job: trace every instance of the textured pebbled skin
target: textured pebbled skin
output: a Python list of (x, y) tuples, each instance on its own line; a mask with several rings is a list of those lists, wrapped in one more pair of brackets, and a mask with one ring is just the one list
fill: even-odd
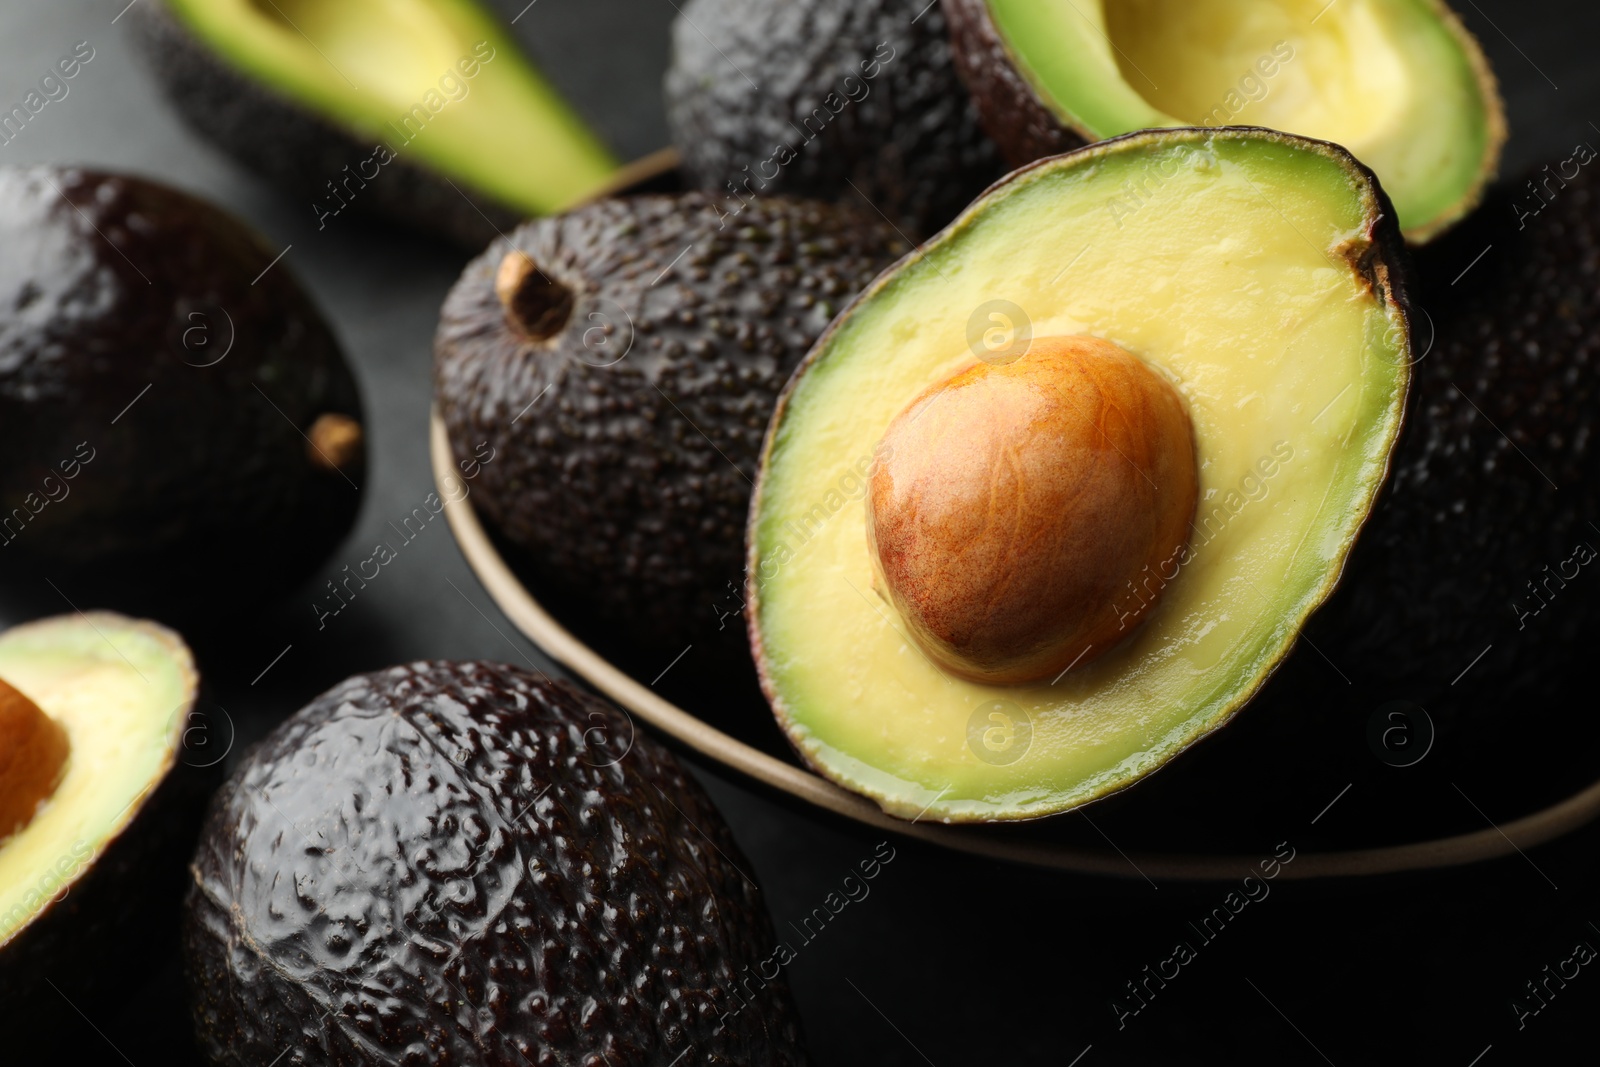
[(278, 588), (313, 569), (348, 531), (359, 505), (360, 463), (348, 470), (350, 481), (313, 463), (303, 432), (324, 412), (361, 418), (357, 388), (330, 329), (283, 262), (270, 266), (278, 253), (229, 215), (182, 192), (136, 178), (77, 168), (0, 169), (0, 507), (7, 516), (61, 477), (60, 464), (93, 450), (92, 460), (2, 548), (1, 567), (23, 552), (78, 564), (107, 563), (123, 578), (179, 587), (219, 566), (229, 574), (229, 596)]
[[(685, 5), (673, 31), (673, 61), (665, 80), (668, 116), (689, 173), (703, 190), (728, 193), (730, 180), (741, 193), (753, 174), (749, 190), (855, 201), (864, 196), (912, 238), (932, 235), (1004, 172), (994, 148), (979, 128), (977, 117), (952, 67), (943, 14), (922, 0), (695, 0)], [(892, 54), (875, 78), (863, 81), (861, 62)], [(792, 149), (795, 157), (784, 166), (769, 162), (780, 145)], [(804, 123), (820, 106), (835, 117)]]
[(215, 1064), (245, 1066), (326, 1064), (667, 1067), (692, 1047), (690, 1062), (751, 1067), (807, 1064), (782, 977), (724, 1023), (718, 1017), (734, 1006), (726, 992), (773, 949), (773, 934), (758, 891), (720, 815), (675, 759), (613, 706), (510, 666), (426, 661), (346, 680), (286, 721), (252, 753), (214, 801), (194, 864), (185, 940), (200, 1043)]
[[(509, 327), (493, 286), (496, 269), (511, 245), (499, 240), (469, 265), (445, 302), (436, 341), (435, 393), (458, 459), (468, 462), (480, 441), (496, 450), (473, 484), (472, 504), (511, 540), (534, 554), (542, 574), (636, 636), (677, 652), (693, 635), (718, 634), (718, 605), (743, 584), (743, 531), (760, 449), (776, 396), (791, 372), (837, 311), (906, 248), (888, 225), (872, 216), (820, 203), (769, 197), (746, 206), (698, 194), (604, 201), (556, 218), (528, 222), (509, 239), (576, 297), (566, 328), (545, 343), (531, 343)], [(737, 623), (719, 632), (743, 647)]]
[[(1587, 168), (1520, 230), (1512, 191), (1501, 189), (1461, 229), (1420, 255), (1423, 294), (1437, 337), (1414, 371), (1412, 406), (1385, 496), (1361, 534), (1340, 593), (1316, 617), (1311, 636), (1356, 683), (1374, 679), (1420, 697), (1448, 691), (1455, 698), (1558, 692), (1573, 681), (1575, 648), (1595, 632), (1593, 566), (1583, 566), (1569, 591), (1555, 585), (1546, 609), (1521, 621), (1512, 604), (1536, 608), (1525, 583), (1543, 581), (1582, 541), (1600, 549), (1600, 457), (1594, 435), (1600, 410), (1594, 371), (1600, 359), (1600, 180)], [(1494, 647), (1455, 688), (1450, 684), (1491, 643)], [(1427, 322), (1420, 322), (1418, 345), (1426, 346)], [(1521, 204), (1538, 204), (1522, 187)], [(1491, 243), (1483, 260), (1461, 273)]]

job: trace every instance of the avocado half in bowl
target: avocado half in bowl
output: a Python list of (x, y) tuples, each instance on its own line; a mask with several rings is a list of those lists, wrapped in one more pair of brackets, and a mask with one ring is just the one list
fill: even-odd
[[(1132, 784), (1229, 720), (1291, 651), (1302, 623), (1329, 594), (1383, 483), (1404, 413), (1412, 355), (1395, 213), (1370, 173), (1341, 148), (1270, 131), (1240, 128), (1137, 133), (1025, 168), (991, 189), (947, 230), (885, 274), (836, 320), (786, 388), (771, 425), (751, 514), (746, 600), (754, 653), (764, 689), (793, 746), (818, 772), (901, 816), (961, 821), (1021, 820), (1068, 810)], [(1128, 187), (1152, 191), (1126, 204)]]
[[(1600, 810), (1587, 720), (1569, 713), (1582, 678), (1561, 664), (1600, 620), (1573, 596), (1519, 633), (1499, 594), (1532, 574), (1600, 510), (1600, 451), (1587, 447), (1591, 389), (1575, 373), (1600, 322), (1600, 303), (1582, 282), (1599, 268), (1588, 193), (1573, 191), (1525, 233), (1493, 234), (1495, 249), (1451, 293), (1473, 286), (1469, 314), (1449, 314), (1441, 293), (1429, 289), (1432, 317), (1418, 314), (1408, 416), (1385, 478), (1380, 461), (1355, 481), (1384, 485), (1340, 580), (1337, 593), (1248, 708), (1219, 736), (1161, 764), (1164, 773), (1066, 816), (947, 826), (936, 807), (897, 815), (804, 764), (760, 696), (727, 698), (690, 637), (648, 664), (584, 618), (584, 606), (542, 582), (539, 566), (480, 517), (439, 415), (433, 419), (433, 470), (454, 536), (485, 589), (522, 633), (648, 726), (813, 814), (841, 818), (950, 849), (1053, 869), (1132, 877), (1227, 880), (1291, 832), (1301, 855), (1287, 871), (1294, 878), (1362, 875), (1476, 862), (1534, 846), (1589, 822)], [(1149, 174), (1142, 203), (1098, 201), (1090, 177), (1106, 169), (1107, 144), (1041, 166), (1075, 174), (1090, 197), (1063, 197), (1013, 231), (1012, 251), (1051, 262), (1038, 281), (1074, 308), (1084, 264), (1112, 271), (1117, 307), (1140, 294), (1135, 281), (1162, 289), (1141, 299), (1183, 329), (1173, 279), (1233, 270), (1239, 296), (1225, 311), (1245, 335), (1271, 330), (1314, 362), (1329, 360), (1291, 316), (1253, 321), (1242, 314), (1268, 283), (1312, 322), (1304, 285), (1325, 283), (1330, 307), (1349, 303), (1372, 320), (1375, 355), (1404, 352), (1404, 330), (1390, 338), (1401, 297), (1374, 298), (1355, 275), (1400, 292), (1393, 224), (1378, 223), (1371, 257), (1334, 225), (1341, 204), (1364, 223), (1369, 181), (1339, 150), (1261, 131), (1212, 132), (1213, 136), (1277, 144), (1284, 164), (1276, 178), (1257, 168), (1242, 170), (1282, 216), (1260, 222), (1261, 198), (1238, 180), (1238, 210), (1202, 212), (1176, 161)], [(1165, 605), (1211, 553), (1285, 500), (1293, 471), (1313, 458), (1298, 435), (1268, 438), (1250, 477), (1196, 505), (1192, 555), (1166, 589)], [(1013, 257), (942, 255), (921, 278), (940, 287), (991, 271), (997, 291), (958, 311), (952, 366), (1005, 362), (1023, 308), (1011, 286)], [(839, 457), (827, 445), (849, 435), (823, 435), (817, 461), (837, 477), (804, 505), (800, 526), (854, 524), (864, 550), (866, 476), (887, 423), (939, 376), (907, 386), (862, 453)], [(1043, 725), (987, 700), (963, 710), (958, 727), (975, 762), (1014, 760), (1046, 741)], [(1483, 250), (1476, 222), (1428, 249), (1440, 290)], [(1209, 131), (1177, 129), (1130, 137), (1152, 161), (1185, 157), (1158, 149), (1192, 142)], [(1306, 423), (1356, 419), (1352, 388), (1324, 411), (1290, 395)], [(857, 594), (818, 567), (814, 598), (866, 607)], [(862, 396), (903, 355), (897, 332), (895, 348), (863, 362)], [(1399, 389), (1406, 368), (1384, 366), (1359, 381), (1363, 389)], [(1030, 305), (1026, 337), (1047, 341), (1058, 320)], [(1084, 251), (1096, 226), (1122, 243), (1106, 260)], [(866, 570), (852, 580), (884, 611), (865, 555)], [(893, 278), (950, 241), (949, 233), (890, 272)], [(972, 210), (975, 217), (1004, 204), (1005, 182)], [(925, 305), (914, 301), (903, 336), (914, 338)], [(716, 602), (733, 626), (744, 594)], [(1253, 388), (1232, 420), (1270, 399)], [(790, 567), (807, 568), (807, 547), (794, 539)], [(1428, 737), (1406, 728), (1396, 700), (1412, 712)], [(1142, 358), (1137, 341), (1110, 332), (1104, 337)], [(1549, 309), (1530, 343), (1529, 307)], [(1386, 404), (1362, 402), (1387, 427), (1393, 417)], [(1206, 489), (1205, 457), (1197, 451), (1197, 497)], [(1147, 599), (1163, 580), (1146, 576), (1138, 582)], [(1180, 394), (1184, 413), (1201, 429), (1191, 398)], [(923, 652), (907, 641), (899, 655), (922, 662)], [(1279, 265), (1247, 272), (1253, 254)], [(1538, 741), (1562, 735), (1559, 758)], [(1530, 701), (1549, 711), (1530, 729)], [(1563, 285), (1549, 288), (1553, 263)]]
[(1504, 109), (1491, 68), (1476, 41), (1442, 0), (1031, 0), (944, 0), (956, 64), (988, 132), (1014, 167), (1104, 138), (1152, 127), (1257, 125), (1341, 143), (1373, 170), (1392, 199), (1407, 239), (1424, 242), (1469, 213), (1493, 178), (1507, 133)]

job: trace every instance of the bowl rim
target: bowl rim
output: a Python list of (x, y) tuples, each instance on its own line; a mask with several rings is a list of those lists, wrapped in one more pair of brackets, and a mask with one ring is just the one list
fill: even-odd
[[(744, 779), (862, 825), (980, 857), (1081, 874), (1197, 882), (1234, 881), (1254, 871), (1260, 857), (1242, 854), (1124, 853), (1114, 845), (1104, 850), (1048, 842), (1007, 839), (986, 834), (982, 826), (950, 826), (891, 817), (868, 799), (836, 785), (796, 763), (777, 758), (707, 724), (620, 670), (565, 628), (524, 586), (496, 548), (466, 497), (447, 492), (447, 480), (459, 481), (445, 425), (436, 405), (430, 411), (430, 455), (433, 478), (455, 541), (480, 584), (517, 629), (568, 672), (659, 732)], [(1563, 800), (1505, 823), (1493, 823), (1478, 831), (1396, 845), (1326, 852), (1300, 851), (1280, 875), (1299, 880), (1391, 874), (1466, 865), (1515, 854), (1570, 833), (1600, 816), (1599, 780)]]

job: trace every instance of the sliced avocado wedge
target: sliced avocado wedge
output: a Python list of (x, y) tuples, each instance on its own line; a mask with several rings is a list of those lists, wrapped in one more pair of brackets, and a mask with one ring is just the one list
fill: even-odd
[[(1224, 723), (1250, 699), (1292, 647), (1302, 623), (1329, 594), (1386, 475), (1410, 380), (1410, 328), (1394, 211), (1371, 174), (1341, 148), (1263, 129), (1145, 131), (1026, 167), (989, 191), (939, 236), (886, 272), (832, 324), (786, 388), (769, 429), (748, 532), (748, 620), (763, 687), (793, 746), (822, 775), (872, 798), (891, 814), (956, 822), (1031, 818), (1069, 809), (1129, 785)], [(1192, 506), (1175, 546), (1162, 523)], [(1060, 589), (1058, 612), (1031, 595), (1041, 585)], [(1070, 637), (1084, 656), (1061, 661)], [(1030, 362), (1068, 360), (1073, 373)], [(907, 545), (920, 573), (894, 554)], [(1086, 620), (1067, 635), (1059, 618)]]
[[(198, 680), (192, 656), (179, 636), (157, 625), (101, 611), (31, 622), (0, 633), (0, 811), (21, 815), (0, 826), (0, 992), (9, 997), (36, 985), (48, 967), (53, 980), (74, 967), (78, 949), (94, 952), (94, 968), (103, 967), (118, 916), (149, 918), (132, 904), (154, 886), (165, 886), (182, 873), (182, 861), (167, 846), (185, 838), (171, 800), (188, 784), (173, 789)], [(188, 820), (191, 840), (199, 819)], [(175, 859), (162, 867), (156, 857)]]
[[(382, 175), (396, 159), (440, 181), (449, 181), (520, 214), (547, 215), (596, 194), (618, 171), (616, 159), (524, 56), (498, 20), (475, 0), (155, 0), (140, 17), (152, 69), (193, 122), (250, 163), (269, 153), (268, 173), (297, 169), (300, 188), (325, 196), (324, 208), (396, 199), (366, 186), (415, 184), (415, 179)], [(304, 124), (329, 125), (350, 138), (343, 154), (328, 139), (307, 135)], [(228, 122), (231, 116), (272, 111), (266, 126), (238, 129)]]
[(1341, 143), (1374, 170), (1392, 198), (1408, 240), (1423, 242), (1472, 210), (1495, 172), (1506, 133), (1504, 110), (1492, 72), (1476, 40), (1440, 0), (1126, 0), (946, 0), (957, 64), (991, 135), (1016, 166), (1090, 141), (1149, 127), (1257, 125)]

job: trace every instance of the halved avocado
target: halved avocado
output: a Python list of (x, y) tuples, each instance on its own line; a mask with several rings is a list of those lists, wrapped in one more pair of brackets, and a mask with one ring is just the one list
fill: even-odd
[(11, 1009), (19, 996), (49, 980), (66, 989), (81, 989), (110, 972), (109, 963), (142, 945), (153, 930), (174, 934), (186, 852), (198, 831), (199, 809), (195, 770), (180, 763), (198, 683), (193, 657), (180, 637), (159, 625), (102, 612), (43, 619), (0, 632), (0, 812), (8, 815), (0, 829), (0, 1004)]
[(1370, 172), (1339, 147), (1262, 129), (1144, 131), (1035, 164), (992, 188), (939, 236), (889, 270), (834, 322), (786, 388), (769, 429), (748, 531), (748, 622), (765, 692), (793, 745), (819, 772), (901, 816), (960, 821), (1023, 819), (1066, 810), (1129, 785), (1230, 719), (1288, 653), (1304, 620), (1329, 594), (1384, 479), (1403, 414), (1410, 372), (1410, 325), (1394, 211)]
[(480, 243), (521, 216), (552, 213), (598, 193), (619, 170), (615, 158), (523, 54), (498, 20), (476, 0), (154, 0), (133, 12), (153, 72), (191, 123), (248, 165), (314, 201), (321, 218), (350, 206), (381, 210), (419, 226)]
[(1257, 124), (1343, 144), (1377, 174), (1391, 197), (1408, 240), (1423, 242), (1472, 210), (1494, 175), (1506, 133), (1504, 110), (1492, 72), (1477, 42), (1441, 0), (1052, 0), (945, 0), (956, 62), (991, 136), (1015, 166), (1092, 141), (1148, 127)]

